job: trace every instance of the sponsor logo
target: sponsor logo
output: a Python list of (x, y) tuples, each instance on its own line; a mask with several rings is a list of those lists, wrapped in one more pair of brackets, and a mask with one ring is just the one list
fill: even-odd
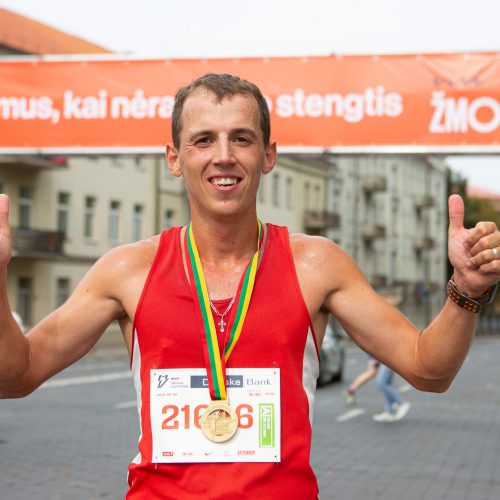
[(165, 451), (161, 454), (165, 457), (170, 457), (174, 456), (174, 452), (172, 451)]
[(250, 455), (250, 456), (255, 454), (255, 450), (238, 450), (237, 455)]
[(167, 374), (165, 375), (158, 375), (158, 384), (157, 388), (160, 389), (164, 386), (169, 379), (169, 375)]
[(269, 377), (247, 377), (246, 382), (247, 386), (260, 387), (270, 387), (274, 386), (273, 379)]
[(275, 432), (274, 409), (274, 403), (259, 403), (259, 448), (270, 448), (274, 447), (275, 443)]
[[(241, 375), (226, 375), (226, 388), (240, 388), (244, 387), (243, 376)], [(208, 377), (201, 375), (191, 375), (190, 380), (191, 388), (208, 388), (209, 384), (208, 383)]]
[(475, 132), (483, 134), (493, 133), (499, 129), (500, 125), (500, 102), (493, 97), (489, 96), (480, 96), (472, 100), (466, 97), (447, 96), (444, 91), (434, 91), (432, 94), (431, 105), (434, 109), (429, 126), (429, 132), (439, 134), (466, 133), (471, 129)]

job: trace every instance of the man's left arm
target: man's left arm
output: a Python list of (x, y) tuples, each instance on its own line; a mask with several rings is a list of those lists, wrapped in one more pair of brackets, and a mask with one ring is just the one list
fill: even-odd
[[(337, 264), (326, 268), (334, 271), (323, 272), (318, 278), (326, 277), (327, 296), (323, 307), (335, 315), (356, 343), (364, 350), (383, 363), (391, 367), (418, 389), (439, 392), (446, 390), (458, 371), (468, 351), (473, 336), (477, 315), (447, 298), (441, 311), (424, 331), (420, 331), (394, 307), (390, 305), (374, 291), (356, 265), (343, 253), (337, 251), (327, 259)], [(448, 248), (449, 258), (454, 268), (453, 279), (458, 292), (473, 297), (479, 297), (500, 279), (500, 260), (494, 259), (495, 253), (490, 249), (500, 247), (500, 232), (493, 222), (479, 222), (474, 229), (463, 228), (464, 206), (460, 196), (454, 195), (449, 198), (450, 223)], [(329, 288), (328, 282), (336, 282), (334, 289)]]

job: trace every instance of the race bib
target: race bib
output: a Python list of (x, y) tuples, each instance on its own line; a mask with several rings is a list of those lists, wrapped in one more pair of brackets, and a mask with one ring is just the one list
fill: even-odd
[(208, 382), (205, 369), (154, 369), (150, 371), (150, 399), (152, 442), (152, 460), (156, 463), (204, 462), (280, 462), (280, 433), (281, 429), (280, 396), (280, 372), (278, 368), (227, 368), (226, 373), (228, 403), (234, 411), (238, 420), (238, 427), (234, 436), (228, 441), (220, 443), (210, 441), (202, 433), (200, 421), (204, 412), (211, 402), (208, 387)]

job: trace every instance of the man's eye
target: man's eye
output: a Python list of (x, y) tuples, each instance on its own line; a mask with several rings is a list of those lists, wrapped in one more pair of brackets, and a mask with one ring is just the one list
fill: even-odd
[(243, 136), (236, 136), (234, 140), (239, 143), (250, 143), (250, 141), (247, 137)]
[(201, 146), (205, 146), (210, 144), (210, 139), (207, 137), (203, 137), (201, 138), (200, 138), (195, 141), (195, 145)]

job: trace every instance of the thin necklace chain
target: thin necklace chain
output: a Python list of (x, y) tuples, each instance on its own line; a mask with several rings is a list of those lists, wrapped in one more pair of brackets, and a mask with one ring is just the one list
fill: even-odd
[[(209, 299), (209, 303), (212, 310), (220, 317), (220, 321), (217, 323), (219, 327), (220, 332), (222, 333), (225, 331), (225, 327), (227, 324), (224, 320), (224, 318), (228, 313), (231, 309), (235, 301), (236, 297), (236, 295), (234, 295), (231, 300), (224, 313), (220, 313), (213, 303), (211, 299)], [(258, 251), (259, 257), (259, 258), (262, 256), (263, 246), (261, 246)]]
[(236, 295), (234, 295), (231, 300), (224, 313), (220, 313), (214, 305), (212, 301), (209, 298), (209, 303), (212, 310), (220, 317), (220, 321), (218, 323), (220, 332), (222, 333), (226, 330), (225, 329), (224, 327), (228, 324), (224, 321), (224, 317), (227, 315), (234, 303), (236, 298)]

